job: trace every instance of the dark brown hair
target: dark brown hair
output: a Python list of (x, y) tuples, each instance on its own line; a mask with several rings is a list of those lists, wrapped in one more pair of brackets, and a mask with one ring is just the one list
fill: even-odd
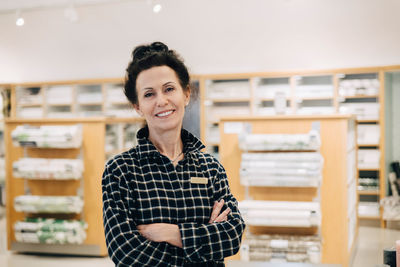
[(132, 55), (132, 60), (127, 67), (126, 72), (124, 88), (124, 92), (129, 101), (133, 104), (138, 104), (138, 99), (136, 87), (136, 82), (138, 75), (143, 71), (158, 66), (167, 66), (174, 70), (184, 91), (190, 91), (190, 78), (188, 70), (180, 56), (173, 50), (170, 50), (167, 45), (161, 42), (154, 42), (147, 45), (140, 45), (134, 48)]

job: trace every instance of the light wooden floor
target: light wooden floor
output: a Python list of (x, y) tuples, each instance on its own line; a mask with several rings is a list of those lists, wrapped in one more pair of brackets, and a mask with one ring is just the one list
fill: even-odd
[[(107, 258), (68, 257), (42, 256), (18, 254), (10, 252), (6, 250), (5, 220), (3, 217), (0, 221), (0, 266), (5, 267), (55, 267), (53, 266), (62, 267), (78, 266), (81, 267), (111, 267), (115, 265)], [(356, 252), (352, 267), (373, 267), (374, 265), (383, 263), (383, 249), (387, 247), (393, 246), (395, 241), (400, 239), (400, 231), (398, 230), (383, 229), (375, 227), (360, 226)]]

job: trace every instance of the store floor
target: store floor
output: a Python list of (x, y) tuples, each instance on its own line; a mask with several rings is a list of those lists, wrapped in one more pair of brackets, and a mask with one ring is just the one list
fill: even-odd
[[(71, 257), (40, 256), (34, 255), (28, 255), (13, 253), (6, 251), (5, 219), (3, 217), (0, 221), (0, 267), (55, 267), (53, 266), (61, 267), (79, 266), (80, 267), (110, 267), (114, 266), (110, 259), (106, 258)], [(383, 259), (383, 249), (394, 245), (396, 239), (400, 239), (400, 231), (398, 230), (384, 229), (373, 227), (360, 226), (356, 253), (352, 267), (367, 267), (382, 263)]]

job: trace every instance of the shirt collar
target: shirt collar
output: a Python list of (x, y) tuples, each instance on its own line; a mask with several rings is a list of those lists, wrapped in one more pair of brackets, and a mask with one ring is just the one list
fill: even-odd
[[(149, 130), (147, 126), (138, 131), (137, 136), (138, 143), (137, 148), (138, 148), (139, 156), (143, 157), (159, 155), (159, 153), (156, 148), (148, 138), (149, 134)], [(205, 147), (201, 141), (196, 137), (192, 134), (186, 130), (182, 128), (181, 133), (181, 137), (183, 144), (183, 152), (188, 153), (192, 152), (199, 151)]]

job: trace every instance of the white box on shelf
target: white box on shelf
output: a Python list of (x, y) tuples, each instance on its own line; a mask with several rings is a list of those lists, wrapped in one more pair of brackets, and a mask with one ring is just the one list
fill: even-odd
[(310, 98), (319, 97), (323, 98), (328, 97), (333, 97), (333, 89), (334, 89), (333, 85), (297, 85), (295, 89), (295, 93), (296, 97), (301, 98)]
[(320, 210), (320, 206), (319, 202), (310, 202), (288, 201), (269, 201), (249, 200), (239, 201), (239, 208), (247, 224), (257, 226), (269, 226), (292, 227), (308, 227), (319, 226), (321, 222)]
[(65, 85), (67, 86), (52, 86), (46, 89), (46, 100), (48, 104), (64, 104), (69, 105), (67, 104), (72, 104), (73, 100), (73, 86), (69, 86)]
[(57, 180), (78, 179), (82, 178), (83, 172), (83, 163), (81, 159), (57, 159), (35, 158), (21, 158), (17, 161), (13, 162), (13, 176), (16, 177), (31, 179), (53, 179)]
[(379, 92), (379, 80), (377, 79), (347, 79), (349, 80), (344, 80), (340, 81), (339, 86), (339, 95), (342, 96), (349, 96), (364, 95), (368, 96), (369, 95), (374, 96), (378, 94)]
[(22, 195), (14, 198), (14, 206), (15, 210), (19, 212), (36, 213), (80, 213), (83, 208), (83, 201), (81, 197), (75, 196), (44, 196)]
[(322, 156), (316, 152), (300, 152), (296, 153), (243, 153), (242, 158), (240, 172), (240, 179), (242, 184), (248, 186), (266, 186), (307, 187), (318, 187), (321, 180), (323, 161)]
[(17, 104), (23, 104), (21, 105), (28, 104), (35, 104), (39, 105), (43, 104), (43, 101), (42, 88), (38, 87), (18, 87), (17, 86), (16, 91)]
[(356, 115), (358, 120), (379, 120), (379, 103), (342, 103), (339, 108), (339, 112), (343, 114), (352, 114)]
[(281, 92), (285, 94), (288, 99), (290, 96), (291, 90), (290, 85), (258, 85), (255, 89), (255, 97), (260, 98), (274, 98), (274, 97), (277, 92)]
[(379, 167), (380, 155), (380, 151), (377, 149), (359, 149), (358, 152), (358, 168), (363, 169), (378, 169)]
[(106, 91), (106, 96), (107, 102), (112, 103), (128, 103), (127, 97), (125, 96), (124, 92), (124, 88), (122, 84), (120, 85), (116, 84), (114, 85), (108, 85)]
[(85, 104), (100, 103), (103, 101), (103, 97), (101, 93), (79, 93), (77, 98), (77, 102), (80, 104)]
[(366, 144), (371, 145), (378, 145), (380, 140), (380, 129), (379, 125), (358, 125), (357, 128), (357, 143), (360, 145)]
[(321, 144), (319, 132), (312, 130), (306, 134), (243, 134), (239, 136), (239, 146), (242, 150), (265, 151), (269, 151), (278, 150), (282, 151), (287, 150), (315, 150), (319, 148)]
[(43, 148), (79, 148), (82, 144), (82, 129), (81, 125), (73, 125), (69, 126), (59, 125), (45, 125), (39, 126), (19, 125), (12, 131), (11, 135), (13, 143), (16, 146), (40, 147)]
[(18, 117), (25, 118), (42, 118), (44, 114), (43, 109), (42, 107), (24, 107), (18, 109)]
[(225, 99), (246, 98), (250, 98), (250, 84), (248, 80), (244, 81), (240, 80), (238, 81), (227, 81), (209, 82), (207, 88), (207, 98), (212, 99)]
[(359, 216), (374, 217), (379, 217), (380, 215), (380, 207), (379, 203), (375, 202), (359, 202), (358, 207), (358, 214)]

